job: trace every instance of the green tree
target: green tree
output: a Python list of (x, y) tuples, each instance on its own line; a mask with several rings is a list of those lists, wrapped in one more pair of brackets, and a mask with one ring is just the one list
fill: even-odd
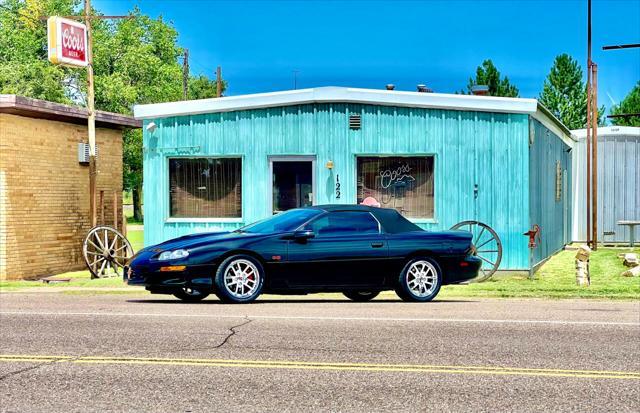
[[(177, 30), (160, 17), (153, 19), (142, 14), (136, 7), (131, 13), (133, 18), (124, 20), (94, 20), (92, 24), (95, 85), (95, 109), (127, 114), (131, 114), (133, 105), (139, 104), (181, 100), (183, 71), (179, 59), (183, 52), (177, 43)], [(56, 66), (47, 61), (46, 23), (38, 19), (44, 15), (73, 15), (80, 11), (80, 0), (6, 0), (0, 6), (0, 93), (10, 93), (64, 103), (84, 104), (86, 93), (86, 71)], [(142, 130), (129, 130), (124, 133), (123, 168), (124, 188), (133, 192), (135, 219), (141, 219), (142, 157)], [(189, 96), (195, 98), (215, 97), (215, 82), (203, 76), (193, 77), (189, 87)]]
[[(587, 95), (585, 82), (583, 80), (583, 71), (577, 61), (567, 54), (561, 54), (555, 58), (553, 65), (547, 77), (544, 82), (542, 93), (540, 94), (539, 101), (570, 129), (578, 129), (586, 127), (587, 111)], [(604, 105), (599, 109), (598, 120), (598, 124), (602, 125), (604, 120)]]
[(477, 85), (486, 85), (489, 89), (488, 96), (517, 97), (519, 96), (519, 92), (518, 88), (510, 83), (508, 77), (501, 78), (500, 73), (490, 59), (483, 61), (482, 65), (477, 67), (475, 79), (470, 77), (466, 94), (472, 94), (472, 88)]
[(41, 15), (66, 15), (73, 14), (74, 9), (78, 6), (78, 0), (42, 0), (38, 1), (8, 0), (0, 3), (0, 93), (15, 94), (62, 103), (71, 103), (72, 99), (65, 84), (74, 70), (65, 67), (52, 65), (47, 60), (47, 47), (46, 22), (38, 20)]
[[(636, 114), (640, 113), (640, 81), (638, 81), (634, 88), (629, 93), (618, 105), (614, 105), (611, 109), (611, 114)], [(633, 117), (617, 118), (612, 118), (611, 122), (615, 125), (626, 126), (633, 126), (640, 127), (640, 116), (631, 116)]]

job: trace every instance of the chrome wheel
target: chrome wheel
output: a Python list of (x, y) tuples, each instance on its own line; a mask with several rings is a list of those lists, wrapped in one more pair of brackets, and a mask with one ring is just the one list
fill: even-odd
[(433, 264), (425, 260), (420, 260), (413, 262), (406, 272), (406, 284), (410, 292), (417, 297), (427, 297), (434, 293), (438, 285), (437, 277), (438, 277), (437, 271)]
[(254, 295), (260, 284), (260, 272), (254, 263), (246, 259), (237, 259), (230, 262), (227, 266), (224, 273), (224, 285), (226, 290), (233, 298), (240, 299), (248, 298)]

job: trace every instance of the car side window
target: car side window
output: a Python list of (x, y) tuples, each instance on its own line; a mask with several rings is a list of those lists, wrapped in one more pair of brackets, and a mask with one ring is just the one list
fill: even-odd
[(316, 219), (305, 226), (305, 230), (312, 230), (317, 237), (333, 237), (347, 235), (378, 234), (380, 232), (378, 222), (369, 212), (349, 211), (342, 211), (340, 212), (331, 212)]

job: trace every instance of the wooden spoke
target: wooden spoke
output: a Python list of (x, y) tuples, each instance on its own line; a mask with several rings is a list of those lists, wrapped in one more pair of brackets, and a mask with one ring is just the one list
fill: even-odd
[(107, 226), (100, 226), (92, 229), (85, 238), (83, 245), (83, 256), (88, 267), (92, 274), (92, 278), (96, 278), (120, 276), (124, 273), (124, 267), (129, 259), (133, 256), (133, 250), (127, 239), (119, 231)]
[[(451, 229), (456, 230), (468, 230), (472, 235), (474, 255), (481, 259), (483, 262), (480, 268), (480, 275), (474, 281), (483, 281), (488, 279), (498, 270), (502, 257), (502, 245), (497, 233), (491, 227), (484, 223), (477, 221), (463, 221), (453, 226)], [(487, 236), (485, 234), (489, 235), (489, 239), (482, 239)], [(487, 246), (484, 250), (481, 248)]]

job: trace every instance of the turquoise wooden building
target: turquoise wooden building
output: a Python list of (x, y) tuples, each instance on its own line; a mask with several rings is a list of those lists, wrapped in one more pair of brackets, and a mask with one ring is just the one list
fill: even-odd
[(399, 211), (427, 230), (447, 229), (459, 221), (471, 219), (485, 222), (498, 232), (504, 247), (501, 269), (521, 270), (530, 268), (528, 238), (522, 235), (536, 224), (541, 228), (540, 244), (533, 250), (533, 264), (540, 262), (570, 241), (571, 227), (570, 203), (572, 138), (570, 132), (534, 99), (509, 98), (329, 87), (135, 106), (135, 117), (144, 120), (144, 176), (145, 246), (193, 232), (231, 230), (290, 208), (312, 204), (373, 202)]

